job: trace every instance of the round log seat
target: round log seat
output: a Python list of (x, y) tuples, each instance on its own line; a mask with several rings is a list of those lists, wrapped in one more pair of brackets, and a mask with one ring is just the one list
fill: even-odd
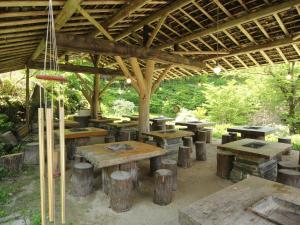
[(207, 138), (207, 132), (204, 130), (199, 130), (201, 131), (197, 131), (196, 136), (196, 141), (199, 141), (206, 142)]
[(81, 162), (79, 163), (75, 163), (73, 167), (72, 175), (71, 180), (71, 193), (75, 196), (82, 196), (80, 197), (86, 196), (91, 193), (92, 193), (93, 189), (93, 166), (89, 163), (85, 163)]
[(223, 135), (222, 136), (222, 144), (225, 144), (231, 142), (232, 138), (231, 135), (227, 134)]
[(136, 187), (137, 189), (139, 185), (138, 180), (139, 170), (136, 162), (131, 162), (127, 163), (121, 164), (119, 166), (119, 170), (121, 171), (125, 171), (130, 173), (132, 180), (134, 190)]
[(175, 160), (169, 159), (163, 159), (161, 162), (161, 169), (167, 169), (171, 171), (172, 171), (172, 189), (173, 191), (177, 190), (177, 162)]
[(183, 137), (183, 145), (190, 148), (190, 152), (192, 153), (193, 151), (193, 138), (191, 137)]
[(278, 164), (278, 169), (289, 169), (293, 170), (300, 171), (300, 165), (297, 164), (297, 163), (290, 161), (279, 161)]
[(230, 174), (231, 171), (233, 167), (233, 163), (235, 158), (235, 155), (232, 153), (224, 151), (218, 151), (217, 154), (217, 176), (221, 177), (222, 178), (229, 178)]
[(189, 168), (191, 166), (190, 149), (189, 147), (185, 146), (181, 146), (179, 147), (178, 156), (178, 160), (177, 165), (180, 167), (185, 168)]
[(206, 143), (212, 143), (212, 133), (213, 129), (209, 129), (207, 128), (205, 129), (206, 133)]
[(130, 210), (132, 206), (133, 202), (133, 185), (131, 176), (129, 172), (123, 171), (116, 171), (111, 174), (111, 189), (109, 193), (110, 201), (110, 205), (113, 211), (118, 212), (124, 212)]
[(293, 170), (289, 169), (279, 169), (278, 172), (277, 178), (277, 182), (288, 185), (295, 187), (296, 187), (300, 188), (300, 172), (298, 171)]
[(205, 161), (207, 160), (206, 153), (206, 142), (204, 141), (198, 141), (195, 143), (196, 153), (196, 160), (201, 161)]
[(155, 204), (162, 205), (167, 205), (171, 203), (172, 199), (172, 186), (173, 188), (172, 180), (173, 182), (172, 175), (172, 171), (167, 169), (160, 169), (155, 172), (154, 183), (154, 190), (153, 201)]

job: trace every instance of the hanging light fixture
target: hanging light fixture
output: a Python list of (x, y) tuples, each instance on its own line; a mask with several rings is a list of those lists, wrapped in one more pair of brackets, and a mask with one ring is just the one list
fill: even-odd
[(127, 84), (130, 84), (131, 83), (131, 79), (129, 78), (127, 78), (126, 81)]
[[(219, 63), (217, 61), (214, 68), (213, 67), (213, 72), (218, 75), (221, 71), (221, 68)], [(219, 7), (217, 7), (217, 32), (218, 32), (218, 31), (219, 29)], [(219, 44), (217, 40), (217, 58), (219, 55)], [(216, 38), (218, 39), (218, 33)]]

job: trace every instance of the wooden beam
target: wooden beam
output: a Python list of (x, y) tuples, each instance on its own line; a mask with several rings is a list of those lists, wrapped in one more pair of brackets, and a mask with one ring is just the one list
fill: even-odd
[(141, 59), (151, 59), (158, 62), (170, 64), (170, 63), (179, 66), (190, 68), (199, 69), (204, 66), (203, 64), (198, 61), (189, 59), (188, 58), (153, 49), (144, 48), (136, 46), (128, 46), (105, 40), (97, 39), (89, 37), (78, 36), (74, 36), (63, 34), (57, 34), (56, 37), (59, 48), (66, 50), (82, 52), (97, 54), (102, 53), (100, 54), (111, 56), (131, 57), (135, 57)]
[[(106, 68), (97, 68), (93, 67), (83, 66), (68, 64), (59, 64), (59, 69), (62, 71), (78, 73), (96, 74), (96, 73), (106, 76), (113, 77), (122, 76), (122, 71), (118, 70), (114, 70)], [(35, 69), (43, 70), (44, 68), (44, 63), (41, 62), (37, 62), (31, 61), (27, 63), (28, 68)], [(49, 65), (47, 65), (47, 68), (49, 68)]]
[(278, 14), (276, 13), (273, 15), (280, 27), (284, 33), (284, 34), (288, 36), (289, 34), (289, 33), (285, 26), (281, 20)]
[[(232, 51), (227, 55), (225, 56), (228, 57), (243, 54), (262, 51), (272, 49), (283, 46), (290, 45), (300, 42), (300, 40), (298, 41), (293, 41), (292, 38), (288, 37), (286, 38), (280, 39), (272, 41), (268, 41), (267, 43), (263, 44), (252, 45), (247, 47), (237, 49)], [(207, 57), (203, 60), (205, 61), (208, 60), (222, 58), (218, 56), (213, 56), (215, 57)]]
[(177, 43), (187, 42), (188, 41), (196, 39), (200, 37), (206, 36), (216, 32), (216, 30), (220, 31), (236, 26), (240, 24), (246, 23), (250, 21), (271, 15), (283, 11), (300, 4), (300, 0), (291, 0), (285, 2), (268, 7), (266, 7), (258, 11), (247, 14), (235, 19), (232, 19), (218, 25), (218, 29), (217, 30), (217, 25), (213, 26), (213, 27), (190, 34), (173, 41), (163, 44), (162, 45), (157, 48), (159, 49), (163, 49), (172, 46)]
[(145, 18), (139, 22), (131, 26), (120, 34), (116, 36), (115, 40), (117, 41), (127, 36), (131, 33), (139, 29), (144, 26), (144, 25), (149, 24), (161, 17), (161, 16), (169, 14), (174, 11), (192, 2), (194, 0), (174, 0), (176, 1), (171, 1), (173, 2), (169, 4), (160, 10), (156, 12)]
[[(67, 1), (64, 5), (63, 9), (60, 12), (55, 19), (55, 27), (56, 31), (59, 31), (77, 10), (77, 6), (80, 5), (83, 0), (67, 0)], [(36, 60), (41, 53), (42, 53), (45, 48), (45, 39), (42, 39), (36, 50), (30, 58), (30, 60)]]
[(172, 67), (172, 65), (170, 65), (166, 67), (156, 81), (153, 83), (151, 93), (154, 93), (156, 91), (160, 84), (163, 79), (165, 78)]
[(138, 62), (137, 58), (133, 57), (129, 58), (129, 60), (132, 67), (132, 69), (135, 75), (140, 92), (142, 94), (146, 93), (147, 89), (145, 79)]
[(162, 16), (158, 22), (155, 28), (151, 34), (151, 35), (146, 44), (146, 47), (150, 47), (153, 42), (153, 41), (158, 33), (161, 27), (165, 21), (166, 17), (167, 18), (166, 14), (165, 16)]
[(172, 53), (176, 54), (187, 55), (226, 55), (230, 53), (226, 51), (203, 51), (199, 50), (197, 51), (173, 51)]
[(109, 81), (99, 93), (99, 97), (101, 97), (104, 93), (112, 84), (117, 78), (118, 77), (113, 77), (113, 78), (109, 80)]
[(219, 0), (213, 0), (213, 1), (226, 15), (230, 18), (232, 18), (232, 14), (221, 4)]
[(280, 48), (276, 48), (276, 49), (281, 57), (285, 62), (286, 63), (288, 64), (289, 63), (286, 57)]

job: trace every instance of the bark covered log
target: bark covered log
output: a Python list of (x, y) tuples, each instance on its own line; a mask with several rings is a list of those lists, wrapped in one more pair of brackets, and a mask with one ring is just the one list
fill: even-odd
[(185, 146), (181, 146), (179, 147), (178, 156), (178, 160), (177, 165), (180, 167), (185, 168), (189, 168), (191, 166), (190, 149), (190, 148)]
[(16, 173), (21, 171), (23, 166), (23, 153), (17, 153), (13, 154), (5, 155), (1, 157), (0, 158), (0, 165), (7, 171), (12, 172), (16, 172)]
[(161, 165), (161, 156), (156, 156), (158, 157), (154, 157), (150, 158), (150, 175), (152, 176), (155, 172), (155, 171), (159, 169)]
[(196, 160), (202, 161), (206, 161), (207, 160), (206, 153), (206, 142), (204, 141), (198, 141), (195, 143), (196, 153)]
[(119, 169), (120, 171), (124, 171), (129, 172), (129, 173), (131, 176), (132, 181), (133, 185), (133, 188), (138, 188), (139, 186), (138, 180), (139, 170), (136, 162), (128, 162), (130, 163), (121, 164), (119, 165)]
[(277, 182), (292, 186), (300, 188), (300, 172), (298, 171), (287, 169), (280, 169), (279, 171), (278, 169)]
[(71, 180), (71, 193), (75, 196), (85, 196), (93, 192), (93, 167), (91, 164), (87, 163), (76, 163), (73, 168)]
[(235, 158), (235, 155), (229, 152), (221, 151), (220, 150), (217, 154), (217, 176), (221, 177), (222, 178), (229, 178), (230, 173), (233, 167), (233, 162)]
[(177, 190), (177, 162), (175, 160), (169, 159), (163, 159), (161, 163), (161, 169), (167, 169), (171, 171), (172, 171), (172, 190), (175, 191)]
[(167, 205), (171, 203), (172, 199), (172, 180), (173, 182), (172, 175), (172, 171), (165, 169), (160, 169), (155, 172), (154, 190), (153, 201), (155, 204), (162, 205)]
[(193, 138), (191, 137), (183, 137), (183, 145), (189, 147), (190, 149), (190, 153), (194, 152), (193, 151)]
[(111, 183), (110, 176), (112, 173), (119, 170), (119, 166), (117, 165), (115, 166), (107, 167), (102, 169), (102, 187), (103, 191), (105, 194), (109, 194), (110, 187)]

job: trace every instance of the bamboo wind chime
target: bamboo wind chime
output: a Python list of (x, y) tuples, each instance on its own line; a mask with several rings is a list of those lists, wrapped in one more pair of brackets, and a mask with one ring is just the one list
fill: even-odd
[[(60, 172), (60, 181), (61, 224), (65, 224), (65, 148), (64, 125), (64, 103), (62, 86), (58, 85), (59, 125), (59, 148), (60, 162), (55, 163), (55, 159), (56, 153), (54, 149), (55, 144), (54, 141), (53, 120), (54, 113), (54, 102), (53, 98), (54, 90), (54, 82), (59, 82), (61, 83), (66, 81), (64, 77), (56, 75), (59, 73), (57, 48), (52, 4), (52, 0), (49, 0), (49, 6), (47, 30), (45, 41), (44, 72), (47, 70), (51, 70), (55, 71), (55, 75), (37, 75), (36, 78), (46, 81), (51, 81), (50, 85), (51, 87), (51, 93), (47, 92), (43, 87), (44, 95), (42, 95), (42, 85), (40, 85), (40, 106), (38, 110), (39, 141), (39, 151), (40, 173), (40, 185), (41, 207), (41, 225), (47, 225), (46, 212), (46, 196), (48, 192), (48, 216), (49, 222), (55, 222), (55, 205), (56, 201), (55, 196), (55, 183), (57, 165), (59, 164)], [(46, 188), (45, 169), (45, 165), (47, 165), (47, 181), (48, 191)], [(45, 145), (44, 141), (46, 137), (46, 151), (47, 159), (45, 164)], [(50, 94), (51, 102), (52, 103), (48, 104), (48, 94)], [(45, 124), (46, 126), (46, 136), (45, 133)], [(44, 97), (44, 103), (41, 102)], [(45, 67), (49, 64), (49, 68)], [(49, 62), (47, 65), (47, 58)]]

